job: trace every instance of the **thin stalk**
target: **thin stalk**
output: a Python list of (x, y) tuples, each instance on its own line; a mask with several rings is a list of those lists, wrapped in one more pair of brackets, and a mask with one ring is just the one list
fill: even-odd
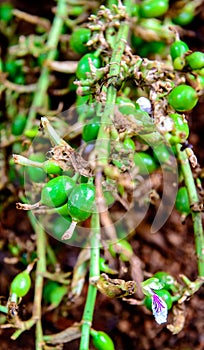
[(52, 126), (49, 121), (46, 117), (42, 117), (41, 120), (41, 125), (45, 130), (46, 131), (51, 142), (55, 145), (61, 146), (65, 146), (69, 147), (70, 151), (71, 150), (73, 149), (60, 137)]
[(49, 260), (50, 264), (52, 264), (55, 268), (57, 264), (57, 259), (54, 251), (50, 245), (50, 244), (47, 243), (46, 245), (47, 255), (47, 260)]
[[(109, 150), (110, 136), (110, 132), (113, 125), (112, 120), (113, 122), (115, 107), (115, 102), (117, 94), (117, 88), (111, 83), (111, 79), (116, 79), (119, 77), (121, 66), (120, 68), (122, 58), (125, 48), (129, 30), (129, 23), (125, 21), (121, 23), (118, 33), (116, 37), (114, 49), (112, 55), (110, 62), (110, 73), (109, 71), (110, 84), (107, 89), (106, 98), (106, 104), (102, 116), (101, 120), (101, 124), (98, 135), (95, 148), (96, 154), (100, 155), (99, 164), (105, 166), (108, 162)], [(128, 0), (123, 2), (126, 7), (127, 14), (130, 14), (130, 10), (132, 1)]]
[(39, 162), (33, 161), (23, 156), (15, 154), (13, 154), (13, 158), (16, 165), (17, 164), (24, 166), (34, 167), (43, 168), (44, 166), (44, 162)]
[(41, 350), (43, 345), (43, 333), (41, 321), (41, 305), (42, 301), (43, 281), (44, 277), (43, 277), (46, 271), (46, 235), (44, 231), (41, 226), (37, 223), (36, 219), (33, 217), (32, 213), (28, 213), (29, 218), (34, 229), (36, 233), (37, 256), (38, 256), (37, 264), (36, 269), (35, 290), (34, 293), (33, 314), (33, 318), (36, 319), (36, 350)]
[[(51, 61), (55, 58), (57, 46), (59, 41), (67, 11), (67, 7), (66, 0), (58, 0), (58, 4), (56, 9), (56, 13), (55, 17), (53, 21), (52, 27), (49, 33), (48, 38), (46, 45), (48, 48), (47, 61)], [(50, 79), (49, 78), (50, 69), (46, 65), (42, 69), (41, 74), (39, 78), (31, 107), (29, 112), (25, 129), (28, 130), (32, 128), (34, 120), (36, 116), (38, 108), (42, 107), (49, 84)]]
[(8, 309), (7, 306), (0, 305), (0, 312), (3, 313), (7, 314), (8, 313)]
[[(110, 84), (107, 89), (106, 98), (106, 104), (101, 119), (101, 124), (95, 147), (95, 153), (101, 157), (98, 160), (98, 165), (102, 165), (104, 167), (108, 164), (109, 150), (110, 136), (111, 128), (113, 128), (113, 123), (116, 95), (117, 97), (117, 88), (111, 83), (111, 79), (118, 79), (120, 72), (120, 66), (126, 43), (128, 37), (129, 25), (125, 20), (121, 24), (115, 40), (115, 45), (110, 62), (110, 70), (109, 74), (110, 80)], [(80, 345), (80, 350), (88, 350), (89, 348), (90, 329), (91, 327), (97, 291), (96, 287), (89, 283), (87, 298), (82, 321), (82, 333)], [(100, 271), (99, 270), (100, 240), (100, 230), (99, 213), (95, 213), (92, 217), (91, 255), (90, 266), (90, 281), (99, 278)], [(132, 1), (126, 0), (124, 4), (129, 15)]]
[[(182, 172), (184, 177), (185, 185), (186, 185), (189, 198), (190, 205), (192, 206), (197, 203), (199, 203), (199, 200), (193, 176), (191, 169), (186, 151), (187, 150), (181, 151), (181, 149), (180, 151), (181, 145), (177, 145), (177, 150)], [(201, 212), (197, 212), (193, 211), (191, 213), (193, 222), (196, 251), (197, 258), (198, 262), (198, 274), (200, 277), (204, 277), (204, 236), (202, 222), (202, 216)]]
[[(91, 328), (94, 310), (96, 297), (97, 293), (97, 289), (94, 285), (90, 283), (88, 289), (87, 297), (84, 311), (82, 319), (82, 325), (81, 332), (82, 332), (80, 344), (80, 350), (88, 350), (89, 348), (90, 328)], [(90, 282), (99, 278), (100, 272), (99, 267), (100, 245), (100, 229), (99, 214), (97, 213), (93, 213), (91, 221), (91, 233), (92, 233), (90, 242), (91, 246), (90, 270), (89, 279), (90, 277)]]

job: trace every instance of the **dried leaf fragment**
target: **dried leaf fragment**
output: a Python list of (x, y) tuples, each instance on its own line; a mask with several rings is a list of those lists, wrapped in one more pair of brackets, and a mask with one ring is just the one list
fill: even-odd
[(185, 305), (183, 304), (178, 304), (174, 306), (172, 310), (173, 312), (173, 320), (172, 324), (167, 325), (167, 329), (169, 329), (174, 335), (179, 333), (183, 328), (185, 323)]
[(136, 291), (136, 282), (134, 281), (127, 281), (127, 282), (121, 279), (112, 279), (108, 277), (104, 272), (97, 281), (96, 284), (97, 289), (103, 294), (111, 298), (121, 298), (134, 294)]

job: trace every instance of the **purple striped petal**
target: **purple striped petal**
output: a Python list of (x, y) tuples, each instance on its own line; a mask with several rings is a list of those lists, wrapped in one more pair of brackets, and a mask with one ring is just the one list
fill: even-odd
[(154, 316), (157, 323), (160, 324), (167, 322), (167, 318), (168, 312), (167, 305), (164, 300), (155, 293), (153, 291), (152, 298), (152, 311)]

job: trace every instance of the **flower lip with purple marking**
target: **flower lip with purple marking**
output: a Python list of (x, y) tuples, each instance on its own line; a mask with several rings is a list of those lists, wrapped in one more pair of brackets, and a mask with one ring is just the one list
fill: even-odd
[(143, 291), (146, 296), (151, 297), (152, 303), (152, 310), (155, 321), (159, 324), (166, 323), (167, 321), (168, 310), (167, 305), (165, 301), (162, 297), (158, 296), (155, 291), (160, 290), (164, 287), (164, 284), (160, 282), (158, 278), (152, 277), (141, 283)]
[(152, 301), (152, 311), (154, 316), (157, 323), (160, 324), (167, 322), (167, 313), (168, 315), (167, 305), (165, 301), (160, 297), (152, 290), (152, 297), (151, 295)]

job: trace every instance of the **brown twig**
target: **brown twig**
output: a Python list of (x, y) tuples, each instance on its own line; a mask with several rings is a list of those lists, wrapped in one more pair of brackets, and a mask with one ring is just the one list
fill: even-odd
[(17, 10), (19, 9), (14, 9), (13, 12), (14, 15), (18, 18), (30, 23), (34, 24), (39, 25), (45, 29), (47, 31), (51, 30), (50, 29), (50, 21), (48, 19), (42, 18), (41, 17), (29, 14), (23, 11)]

